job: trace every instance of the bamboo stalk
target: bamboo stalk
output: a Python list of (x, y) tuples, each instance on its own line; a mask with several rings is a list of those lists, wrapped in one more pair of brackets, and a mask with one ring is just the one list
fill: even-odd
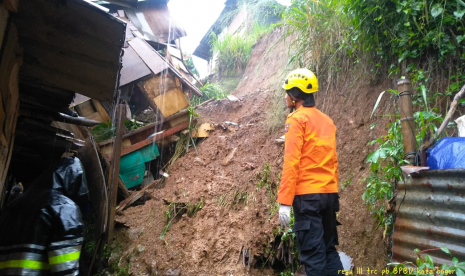
[(460, 90), (454, 97), (454, 99), (446, 116), (444, 120), (439, 128), (437, 133), (434, 135), (427, 141), (421, 145), (420, 150), (425, 150), (432, 146), (436, 141), (437, 139), (442, 133), (446, 128), (448, 124), (456, 110), (458, 104), (461, 98), (464, 96), (465, 92), (465, 84)]

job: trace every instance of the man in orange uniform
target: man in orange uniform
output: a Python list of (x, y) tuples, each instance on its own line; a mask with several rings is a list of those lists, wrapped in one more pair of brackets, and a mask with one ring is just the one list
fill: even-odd
[(307, 276), (337, 275), (343, 268), (337, 251), (335, 247), (338, 243), (336, 214), (339, 210), (338, 187), (338, 164), (336, 150), (336, 128), (332, 120), (316, 108), (313, 93), (318, 91), (318, 82), (315, 74), (307, 69), (298, 69), (291, 72), (287, 77), (283, 86), (286, 91), (286, 100), (287, 106), (295, 111), (289, 114), (285, 126), (285, 145), (284, 162), (277, 202), (280, 203), (279, 216), (283, 227), (289, 226), (291, 205), (293, 206), (295, 221), (293, 230), (296, 234), (301, 263), (304, 264)]

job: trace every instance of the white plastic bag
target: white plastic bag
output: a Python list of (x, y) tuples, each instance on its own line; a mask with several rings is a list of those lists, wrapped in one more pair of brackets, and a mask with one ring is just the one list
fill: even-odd
[(461, 137), (465, 137), (465, 115), (463, 115), (455, 120), (456, 123), (458, 128), (459, 134), (458, 136)]

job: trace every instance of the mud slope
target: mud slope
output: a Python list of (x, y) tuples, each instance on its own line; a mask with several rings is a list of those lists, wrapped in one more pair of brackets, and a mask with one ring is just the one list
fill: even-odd
[[(281, 42), (271, 48), (280, 36), (280, 31), (275, 31), (261, 40), (255, 47), (243, 79), (234, 93), (242, 101), (233, 103), (227, 100), (215, 101), (198, 109), (199, 120), (203, 122), (221, 123), (225, 121), (237, 122), (239, 126), (224, 124), (211, 133), (209, 137), (197, 146), (198, 156), (193, 149), (185, 156), (177, 160), (171, 168), (169, 177), (164, 188), (151, 190), (152, 199), (140, 206), (127, 208), (117, 219), (124, 227), (119, 227), (116, 253), (111, 257), (122, 266), (129, 264), (131, 275), (280, 275), (270, 269), (263, 269), (256, 263), (260, 256), (264, 254), (266, 246), (273, 238), (273, 230), (279, 226), (277, 214), (270, 215), (271, 202), (266, 187), (257, 187), (267, 163), (270, 167), (271, 188), (276, 188), (277, 176), (282, 168), (283, 146), (276, 144), (274, 140), (284, 134), (281, 129), (270, 135), (264, 134), (266, 110), (270, 108), (273, 95), (280, 90), (279, 86), (287, 60), (287, 50)], [(379, 92), (387, 88), (380, 85), (375, 87), (361, 84), (358, 90), (328, 91), (316, 101), (325, 101), (324, 111), (333, 118), (338, 128), (338, 154), (340, 166), (340, 186), (345, 186), (341, 193), (341, 209), (339, 218), (343, 225), (339, 229), (340, 249), (354, 258), (354, 265), (380, 269), (385, 262), (384, 245), (381, 231), (374, 230), (374, 222), (362, 201), (363, 186), (362, 179), (368, 175), (368, 169), (364, 161), (370, 149), (365, 144), (382, 133), (378, 129), (370, 130), (369, 115)], [(200, 202), (203, 197), (205, 205), (192, 218), (186, 214), (174, 221), (163, 238), (159, 239), (166, 224), (164, 215), (168, 207), (163, 200), (190, 203)], [(240, 249), (250, 248), (255, 260), (249, 269), (238, 262)], [(242, 194), (242, 200), (231, 206), (224, 206), (227, 197), (236, 192)], [(223, 166), (224, 159), (235, 151), (229, 163)], [(387, 109), (389, 104), (383, 103), (380, 110)]]

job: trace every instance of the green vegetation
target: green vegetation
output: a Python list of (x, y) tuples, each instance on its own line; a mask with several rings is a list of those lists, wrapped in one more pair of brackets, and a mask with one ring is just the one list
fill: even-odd
[[(103, 122), (99, 124), (90, 130), (91, 134), (95, 137), (96, 142), (101, 142), (114, 138), (116, 134), (116, 128), (112, 123), (110, 120), (107, 123)], [(143, 126), (144, 126), (144, 124), (135, 120), (136, 119), (131, 119), (133, 120), (126, 120), (124, 121), (124, 125), (128, 131), (134, 130)]]
[(203, 97), (193, 96), (191, 100), (191, 102), (190, 100), (192, 106), (196, 106), (210, 99), (214, 99), (216, 100), (225, 98), (227, 95), (226, 91), (223, 88), (220, 84), (207, 82), (204, 86), (199, 89), (203, 93)]
[[(411, 79), (413, 90), (414, 114), (417, 132), (415, 134), (419, 147), (424, 138), (434, 134), (450, 104), (451, 98), (465, 82), (465, 70), (462, 64), (465, 59), (465, 17), (465, 3), (461, 0), (452, 1), (442, 0), (390, 0), (372, 1), (350, 0), (293, 0), (292, 5), (284, 12), (282, 26), (284, 30), (283, 39), (289, 44), (289, 68), (305, 67), (316, 72), (320, 81), (320, 87), (327, 89), (340, 85), (353, 86), (357, 80), (365, 79), (371, 81), (376, 81), (387, 75), (394, 79), (405, 77)], [(406, 163), (404, 154), (398, 110), (394, 110), (391, 122), (387, 127), (387, 134), (369, 143), (379, 147), (366, 158), (371, 168), (363, 198), (377, 223), (378, 227), (383, 226), (387, 235), (391, 234), (394, 220), (393, 213), (387, 210), (385, 202), (393, 199), (397, 183), (402, 180), (401, 165)], [(324, 108), (327, 93), (317, 95), (320, 107)], [(389, 93), (395, 100), (398, 96), (397, 90), (389, 89)], [(373, 111), (375, 111), (382, 97), (380, 97)]]
[[(393, 198), (395, 187), (399, 181), (403, 181), (403, 175), (400, 166), (408, 163), (404, 159), (404, 153), (400, 122), (398, 115), (394, 115), (395, 121), (389, 124), (387, 134), (372, 141), (367, 145), (378, 145), (378, 149), (368, 155), (366, 162), (370, 164), (370, 173), (367, 179), (367, 185), (364, 193), (362, 197), (371, 213), (377, 222), (377, 227), (384, 226), (386, 234), (391, 234), (394, 221), (393, 213), (387, 211), (383, 201)], [(415, 122), (417, 130), (416, 134), (417, 148), (424, 139), (425, 135), (427, 136), (437, 131), (436, 125), (442, 124), (443, 119), (437, 112), (436, 107), (429, 111), (418, 111), (414, 113)], [(396, 99), (398, 96), (398, 91), (394, 90), (388, 90)]]
[(246, 29), (242, 32), (238, 32), (234, 34), (226, 34), (220, 37), (216, 34), (212, 32), (210, 36), (210, 41), (212, 48), (213, 56), (216, 57), (216, 63), (218, 71), (218, 75), (221, 77), (228, 76), (241, 76), (244, 72), (252, 51), (254, 44), (264, 35), (271, 31), (273, 27), (269, 25), (254, 22), (252, 26), (248, 29)]
[(279, 209), (279, 203), (276, 202), (277, 194), (279, 186), (280, 175), (276, 175), (277, 181), (272, 180), (270, 164), (266, 163), (263, 170), (258, 175), (259, 180), (256, 186), (256, 191), (261, 190), (259, 189), (265, 186), (268, 199), (269, 221)]
[(217, 62), (218, 72), (219, 76), (241, 75), (244, 71), (251, 54), (253, 44), (255, 43), (253, 37), (249, 36), (244, 36), (237, 34), (226, 34), (223, 38), (218, 38), (216, 34), (212, 33), (210, 43), (211, 41), (213, 52), (218, 54), (216, 61)]
[(215, 200), (219, 206), (223, 206), (223, 207), (232, 209), (239, 205), (240, 204), (242, 204), (246, 206), (248, 205), (249, 199), (254, 197), (253, 193), (249, 193), (246, 191), (244, 191), (233, 190), (229, 192), (220, 196), (215, 197)]
[[(386, 268), (384, 275), (402, 275), (411, 276), (415, 275), (419, 276), (440, 275), (450, 275), (465, 276), (465, 262), (461, 262), (455, 257), (453, 257), (449, 249), (445, 247), (430, 249), (420, 251), (419, 249), (415, 249), (414, 251), (417, 257), (415, 264), (411, 262), (395, 263), (388, 264), (396, 266), (388, 270), (388, 272)], [(445, 262), (441, 267), (435, 265), (434, 261), (432, 257), (426, 254), (423, 255), (424, 252), (437, 251), (440, 250), (448, 254), (451, 258), (452, 266)]]
[(194, 217), (198, 211), (202, 209), (206, 200), (203, 196), (198, 202), (194, 203), (186, 202), (188, 203), (172, 202), (170, 203), (167, 210), (164, 215), (166, 222), (166, 224), (160, 236), (161, 241), (162, 240), (169, 228), (176, 218), (180, 218), (183, 214), (187, 214), (190, 217)]
[(107, 123), (103, 122), (99, 124), (92, 129), (90, 131), (93, 136), (94, 136), (96, 141), (98, 142), (102, 142), (111, 139), (115, 136), (116, 132), (116, 128), (113, 125), (110, 119)]
[(192, 132), (195, 128), (193, 125), (193, 119), (198, 116), (198, 114), (194, 112), (194, 108), (191, 104), (188, 108), (189, 120), (188, 133), (187, 135), (189, 136), (187, 140), (186, 150), (186, 154), (188, 152), (190, 144), (191, 141), (193, 146), (197, 154), (198, 156), (198, 154), (195, 142), (192, 136)]
[(112, 265), (112, 273), (113, 271), (114, 275), (121, 276), (129, 276), (129, 264), (127, 264), (121, 267), (118, 266), (118, 262), (114, 262)]

